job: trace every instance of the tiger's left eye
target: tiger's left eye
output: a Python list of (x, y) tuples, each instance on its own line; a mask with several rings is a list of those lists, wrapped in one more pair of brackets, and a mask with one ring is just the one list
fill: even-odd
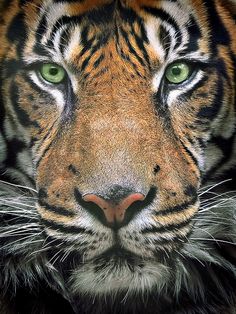
[(44, 64), (40, 67), (39, 72), (42, 78), (46, 81), (53, 84), (59, 84), (63, 82), (66, 76), (66, 71), (60, 66), (56, 64), (51, 63), (48, 63)]
[(187, 63), (181, 62), (177, 62), (172, 64), (166, 69), (165, 76), (168, 82), (174, 84), (179, 84), (185, 81), (190, 77), (191, 71), (190, 67)]

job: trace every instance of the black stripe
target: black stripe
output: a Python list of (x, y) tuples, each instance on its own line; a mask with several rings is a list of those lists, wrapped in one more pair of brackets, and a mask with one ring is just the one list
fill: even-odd
[(82, 63), (80, 69), (83, 73), (84, 72), (89, 63), (90, 58), (91, 60), (91, 55), (89, 55), (89, 56), (85, 58), (85, 59)]
[[(69, 43), (71, 39), (70, 37), (69, 39), (68, 32), (68, 28), (66, 27), (62, 32), (60, 38), (59, 49), (62, 55), (64, 55), (64, 53), (66, 49), (69, 45)], [(78, 36), (78, 44), (79, 42), (79, 34)]]
[(87, 19), (91, 24), (105, 24), (105, 25), (109, 24), (112, 18), (114, 11), (115, 6), (115, 2), (112, 1), (111, 3), (102, 6), (77, 16), (63, 16), (58, 19), (54, 25), (50, 35), (50, 37), (47, 43), (47, 46), (51, 46), (55, 35), (62, 26), (65, 27), (65, 25), (71, 24), (72, 25), (77, 24), (81, 24), (81, 23), (83, 19)]
[(137, 65), (134, 63), (133, 62), (128, 54), (125, 54), (122, 48), (119, 50), (117, 46), (117, 51), (123, 60), (124, 60), (130, 64), (137, 75), (141, 77), (142, 75), (140, 73), (137, 68)]
[[(145, 28), (144, 27), (142, 18), (135, 13), (131, 8), (123, 7), (121, 2), (120, 1), (117, 3), (118, 11), (119, 9), (119, 14), (122, 20), (127, 22), (130, 25), (132, 33), (133, 34), (129, 34), (134, 37), (136, 43), (140, 50), (143, 54), (144, 59), (150, 67), (150, 62), (144, 43), (148, 43), (148, 40)], [(134, 29), (134, 23), (136, 23), (140, 26), (141, 37), (137, 35)], [(117, 26), (117, 27), (120, 31), (120, 27)]]
[(38, 202), (41, 207), (42, 207), (48, 211), (52, 212), (59, 215), (69, 217), (73, 217), (77, 215), (73, 212), (62, 207), (60, 207), (48, 204), (47, 202), (40, 200)]
[(14, 80), (11, 84), (9, 93), (11, 101), (11, 103), (18, 118), (20, 123), (24, 126), (26, 127), (33, 126), (36, 128), (41, 128), (36, 120), (30, 120), (30, 118), (28, 114), (24, 109), (19, 106), (19, 95), (20, 95), (18, 86)]
[(23, 41), (26, 37), (26, 31), (24, 21), (24, 14), (21, 12), (14, 17), (8, 27), (7, 32), (7, 38), (11, 44), (16, 42)]
[(12, 76), (13, 76), (18, 72), (24, 67), (24, 63), (20, 60), (12, 59), (8, 60), (10, 59), (6, 60), (1, 60), (2, 64), (2, 77), (3, 79), (7, 79)]
[(168, 93), (169, 95), (169, 90), (167, 86), (162, 82), (160, 85), (160, 89), (156, 92), (152, 94), (152, 102), (154, 103), (156, 111), (158, 116), (164, 119), (167, 127), (169, 128), (171, 124), (170, 116), (170, 112), (169, 107), (167, 103)]
[(159, 34), (160, 40), (164, 48), (165, 54), (166, 59), (168, 57), (171, 45), (171, 34), (170, 36), (169, 31), (167, 31), (163, 25), (160, 25), (159, 32)]
[(104, 61), (104, 54), (101, 54), (94, 63), (93, 66), (95, 68), (97, 68), (102, 61), (103, 59)]
[(24, 21), (24, 14), (21, 12), (15, 16), (9, 25), (8, 28), (6, 36), (10, 43), (14, 43), (17, 44), (17, 55), (20, 56), (22, 55), (22, 52), (25, 45), (25, 43), (27, 36), (26, 27)]
[(133, 23), (137, 22), (139, 23), (143, 21), (142, 20), (136, 13), (133, 9), (127, 7), (122, 5), (122, 1), (118, 1), (117, 4), (117, 8), (119, 12), (119, 16), (120, 16), (122, 20), (128, 22), (130, 24), (135, 24)]
[(155, 216), (166, 216), (170, 214), (178, 213), (185, 210), (186, 209), (188, 209), (188, 207), (195, 205), (196, 201), (197, 203), (198, 197), (196, 196), (192, 198), (192, 200), (183, 203), (172, 207), (167, 208), (163, 210), (157, 211), (154, 212)]
[(114, 12), (115, 7), (116, 5), (116, 1), (111, 1), (111, 2), (102, 6), (87, 12), (85, 14), (81, 15), (81, 18), (85, 18), (88, 19), (89, 23), (92, 24), (105, 24), (105, 25), (109, 24), (112, 20)]
[(188, 148), (189, 147), (186, 147), (184, 143), (180, 140), (180, 142), (181, 144), (184, 149), (184, 150), (190, 157), (197, 168), (199, 169), (199, 165), (198, 161), (193, 154)]
[[(27, 148), (26, 144), (22, 141), (18, 139), (15, 138), (11, 140), (7, 140), (6, 145), (7, 143), (7, 167), (9, 167), (16, 168), (17, 162), (17, 154), (27, 149)], [(7, 135), (7, 131), (6, 129), (6, 133)]]
[[(44, 143), (51, 134), (51, 132), (55, 125), (57, 121), (56, 119), (55, 121), (52, 125), (48, 131), (44, 136), (42, 140), (41, 140), (39, 144), (39, 148), (41, 148), (42, 143)], [(34, 138), (31, 140), (30, 147), (32, 147), (34, 145), (35, 141), (38, 141), (38, 138)]]
[(19, 0), (19, 5), (21, 8), (30, 2), (27, 0)]
[[(65, 102), (60, 123), (61, 126), (65, 126), (66, 123), (72, 119), (75, 109), (76, 102), (78, 101), (77, 97), (74, 92), (73, 89), (70, 79), (68, 78), (64, 85), (65, 88), (65, 84), (66, 85), (68, 86), (63, 90), (63, 94), (65, 94), (66, 95)], [(65, 91), (66, 89), (66, 93)]]
[(133, 54), (138, 61), (142, 66), (145, 66), (145, 62), (144, 61), (138, 54), (131, 44), (129, 38), (129, 34), (127, 34), (127, 32), (121, 27), (120, 26), (119, 30), (123, 37), (128, 47), (130, 53)]
[(148, 44), (149, 42), (147, 35), (147, 34), (144, 24), (143, 20), (140, 18), (139, 24), (141, 36), (142, 42)]
[(166, 12), (163, 10), (162, 9), (145, 6), (143, 6), (142, 9), (146, 12), (158, 18), (160, 18), (164, 21), (171, 25), (174, 29), (176, 33), (177, 34), (178, 34), (176, 43), (175, 48), (178, 48), (180, 45), (182, 41), (182, 35), (180, 31), (179, 27), (175, 20)]
[(173, 223), (174, 224), (168, 224), (164, 226), (158, 227), (153, 226), (149, 228), (146, 228), (141, 231), (141, 233), (145, 234), (146, 233), (162, 233), (174, 231), (178, 231), (178, 230), (183, 228), (190, 224), (191, 221), (193, 217), (190, 218), (182, 222), (177, 224)]
[(71, 226), (64, 225), (60, 223), (54, 221), (48, 220), (41, 218), (41, 221), (44, 226), (52, 230), (53, 230), (64, 233), (73, 234), (88, 234), (92, 235), (94, 234), (91, 230), (87, 230), (87, 229), (81, 227)]
[(0, 5), (1, 13), (2, 13), (7, 9), (9, 9), (12, 5), (14, 1), (15, 0), (2, 0)]
[(54, 138), (45, 149), (40, 157), (37, 161), (36, 164), (36, 168), (38, 168), (40, 163), (45, 156), (46, 154), (54, 143), (55, 139), (56, 138)]
[(192, 198), (197, 196), (197, 189), (191, 184), (187, 185), (184, 189), (184, 194), (187, 196)]
[(215, 5), (215, 1), (211, 0), (208, 0), (203, 3), (207, 10), (208, 14), (208, 20), (210, 24), (211, 35), (210, 44), (213, 56), (217, 56), (217, 51), (218, 45), (224, 45), (229, 47), (230, 45), (230, 36), (221, 19)]
[[(216, 171), (220, 169), (220, 167), (224, 165), (226, 163), (232, 158), (234, 150), (234, 145), (236, 134), (236, 130), (233, 135), (229, 139), (225, 139), (220, 136), (216, 137), (213, 137), (210, 142), (214, 143), (214, 144), (222, 150), (223, 154), (223, 156), (217, 164), (206, 173), (204, 178), (204, 182), (213, 176)], [(230, 172), (226, 175), (227, 178), (234, 179), (235, 177), (233, 166), (231, 169), (227, 169), (226, 171)], [(235, 188), (235, 186), (232, 187)]]
[[(27, 84), (29, 84), (29, 85), (33, 90), (34, 88), (34, 92), (36, 91), (41, 97), (42, 93), (42, 89), (27, 75), (27, 73), (22, 72), (21, 75), (24, 79)], [(51, 97), (49, 98), (53, 99), (51, 95), (48, 93), (47, 92), (47, 97)]]
[(222, 164), (226, 162), (230, 159), (233, 154), (234, 150), (234, 143), (236, 131), (235, 131), (233, 135), (230, 138), (226, 139), (220, 136), (216, 137), (213, 137), (210, 142), (215, 144), (216, 146), (220, 148), (224, 155), (224, 160)]
[(99, 35), (96, 39), (99, 41), (92, 47), (85, 47), (87, 49), (83, 49), (81, 52), (79, 57), (81, 57), (85, 51), (89, 50), (89, 48), (90, 48), (90, 53), (85, 59), (82, 63), (80, 70), (83, 72), (86, 70), (87, 65), (88, 65), (90, 60), (94, 53), (98, 51), (102, 46), (106, 45), (109, 39), (110, 35), (110, 33), (106, 34), (103, 34)]
[[(134, 35), (135, 41), (137, 45), (140, 50), (140, 51), (143, 55), (143, 57), (145, 61), (148, 65), (149, 69), (151, 69), (151, 64), (149, 56), (145, 47), (144, 44), (145, 39), (143, 37), (139, 37), (134, 31), (133, 37)], [(146, 33), (145, 36), (146, 38)]]
[(52, 55), (50, 51), (48, 51), (46, 47), (39, 43), (36, 43), (33, 48), (33, 51), (37, 54), (45, 57), (52, 58)]
[(46, 44), (47, 47), (53, 47), (53, 41), (57, 32), (63, 27), (70, 24), (70, 25), (79, 24), (81, 23), (81, 17), (79, 16), (69, 16), (63, 15), (65, 16), (61, 16), (55, 23), (52, 29)]
[[(209, 79), (209, 76), (204, 73), (204, 75), (195, 85), (190, 88), (192, 89), (190, 89), (185, 92), (183, 90), (183, 93), (176, 98), (183, 100), (184, 101), (186, 101), (186, 98), (190, 99), (197, 90), (205, 85)], [(187, 82), (189, 83), (192, 81)], [(195, 76), (195, 74), (192, 75)], [(195, 70), (194, 72), (196, 73)]]
[(186, 53), (197, 51), (199, 48), (199, 47), (198, 43), (202, 36), (200, 28), (197, 22), (193, 16), (194, 15), (190, 15), (190, 17), (186, 25), (185, 26), (188, 32), (189, 36), (188, 44), (186, 49), (185, 52)]
[(35, 35), (36, 33), (36, 44), (40, 43), (48, 28), (47, 21), (47, 17), (46, 12), (42, 17), (39, 24), (37, 29), (36, 30)]
[[(107, 66), (106, 66), (104, 67), (103, 67), (100, 69), (94, 74), (93, 75), (91, 81), (93, 81), (93, 82), (95, 85), (96, 87), (98, 84), (98, 82), (96, 82), (94, 83), (94, 81), (95, 79), (100, 77), (109, 71)], [(89, 73), (86, 73), (84, 76), (85, 80), (88, 76), (89, 78)]]
[(136, 65), (132, 63), (132, 61), (130, 59), (129, 55), (125, 54), (123, 48), (122, 49), (122, 44), (120, 43), (120, 39), (121, 35), (118, 29), (119, 28), (115, 28), (116, 45), (116, 49), (117, 53), (121, 56), (123, 60), (128, 61), (136, 70)]
[(81, 26), (82, 30), (81, 28), (80, 41), (80, 43), (83, 47), (79, 55), (79, 57), (82, 57), (92, 46), (94, 42), (97, 38), (98, 37), (94, 35), (93, 37), (88, 40), (89, 27), (86, 25), (85, 27)]
[(201, 108), (198, 113), (197, 116), (199, 119), (207, 119), (211, 120), (215, 118), (218, 114), (223, 104), (224, 91), (224, 87), (222, 78), (219, 73), (219, 79), (218, 77), (217, 85), (215, 89), (215, 94), (213, 102), (208, 106), (201, 107)]
[(2, 79), (3, 73), (2, 74), (3, 70), (3, 64), (0, 63), (0, 132), (4, 135), (5, 133), (3, 127), (3, 126), (5, 119), (5, 113), (6, 115), (5, 108), (3, 92), (3, 77)]
[(219, 58), (214, 62), (214, 66), (215, 68), (213, 69), (216, 69), (219, 76), (220, 77), (222, 77), (226, 79), (228, 84), (230, 84), (233, 89), (231, 82), (226, 64), (225, 65), (225, 60), (223, 58)]

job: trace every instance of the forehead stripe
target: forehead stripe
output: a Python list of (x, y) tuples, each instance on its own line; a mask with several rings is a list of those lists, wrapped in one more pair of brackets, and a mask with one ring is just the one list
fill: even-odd
[(229, 46), (231, 41), (229, 34), (220, 16), (220, 15), (215, 6), (215, 1), (204, 1), (204, 5), (206, 8), (208, 13), (208, 17), (210, 25), (211, 35), (211, 44), (212, 52), (216, 54), (217, 46), (218, 45), (222, 45)]
[(177, 38), (176, 39), (176, 44), (175, 48), (178, 48), (182, 42), (182, 35), (180, 31), (179, 27), (177, 23), (168, 13), (161, 9), (144, 6), (141, 8), (146, 12), (152, 15), (157, 18), (159, 18), (169, 24), (174, 28), (176, 34), (178, 34)]

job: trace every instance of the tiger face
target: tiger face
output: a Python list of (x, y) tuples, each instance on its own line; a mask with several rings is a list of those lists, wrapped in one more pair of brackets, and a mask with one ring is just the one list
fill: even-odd
[(14, 162), (24, 169), (25, 182), (34, 181), (38, 194), (36, 209), (45, 242), (50, 242), (51, 254), (61, 256), (53, 265), (59, 272), (66, 290), (73, 296), (80, 294), (104, 296), (120, 292), (137, 293), (154, 290), (158, 292), (172, 283), (184, 251), (188, 247), (200, 206), (199, 190), (208, 178), (213, 180), (233, 165), (236, 152), (232, 150), (226, 166), (224, 159), (225, 153), (218, 139), (235, 145), (234, 67), (236, 47), (235, 35), (236, 29), (227, 4), (222, 1), (135, 1), (59, 1), (33, 0), (22, 4), (16, 0), (5, 8), (1, 30), (1, 43), (0, 56), (3, 66), (3, 85), (5, 108), (4, 130), (9, 130), (8, 140), (18, 138), (17, 147), (21, 147)]

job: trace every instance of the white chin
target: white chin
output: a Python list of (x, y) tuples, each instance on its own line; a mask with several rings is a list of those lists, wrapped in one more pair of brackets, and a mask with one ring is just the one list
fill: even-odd
[(124, 292), (128, 295), (129, 294), (146, 293), (152, 290), (159, 292), (166, 286), (170, 278), (170, 273), (168, 267), (160, 263), (148, 262), (143, 263), (143, 265), (130, 265), (125, 261), (119, 261), (111, 259), (105, 263), (90, 263), (83, 265), (73, 272), (70, 282), (70, 286), (72, 289), (73, 294), (79, 294), (90, 295), (100, 297), (107, 295), (114, 295), (120, 292)]

